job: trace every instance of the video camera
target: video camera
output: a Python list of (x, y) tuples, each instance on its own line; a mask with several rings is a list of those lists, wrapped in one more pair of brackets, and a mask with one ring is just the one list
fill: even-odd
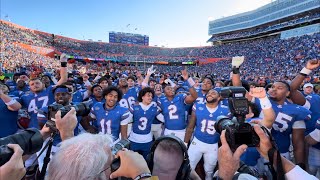
[(229, 107), (231, 113), (233, 117), (232, 119), (225, 116), (219, 116), (214, 126), (217, 132), (221, 134), (222, 130), (226, 130), (226, 139), (231, 149), (231, 150), (235, 151), (240, 145), (245, 144), (249, 147), (254, 147), (259, 145), (260, 140), (258, 136), (254, 130), (251, 124), (245, 122), (245, 117), (249, 112), (249, 101), (245, 98), (246, 90), (242, 87), (226, 87), (221, 89), (221, 96), (228, 99)]
[(34, 153), (39, 151), (42, 147), (43, 143), (43, 138), (39, 130), (32, 128), (31, 128), (9, 136), (2, 138), (0, 138), (0, 167), (4, 164), (9, 161), (14, 152), (13, 151), (13, 150), (6, 146), (9, 144), (17, 144), (21, 147), (24, 152), (23, 155), (30, 155)]
[(62, 118), (70, 111), (72, 107), (74, 107), (76, 111), (76, 115), (79, 116), (85, 116), (89, 114), (90, 112), (90, 106), (92, 105), (92, 101), (86, 101), (75, 105), (70, 105), (64, 106), (60, 104), (52, 104), (48, 106), (48, 116), (47, 118), (48, 120), (46, 124), (50, 129), (56, 132), (57, 130), (55, 122), (55, 115), (60, 109), (61, 113), (61, 118)]

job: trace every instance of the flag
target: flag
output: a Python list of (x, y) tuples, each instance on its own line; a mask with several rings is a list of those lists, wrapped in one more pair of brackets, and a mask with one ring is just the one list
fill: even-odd
[(126, 27), (129, 27), (131, 25), (129, 24), (128, 23)]

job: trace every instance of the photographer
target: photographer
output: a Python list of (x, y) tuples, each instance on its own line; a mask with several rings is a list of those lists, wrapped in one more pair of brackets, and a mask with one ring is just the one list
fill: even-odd
[[(62, 142), (59, 150), (53, 157), (48, 169), (48, 180), (55, 180), (74, 179), (83, 180), (89, 180), (98, 179), (105, 180), (122, 176), (134, 179), (140, 177), (148, 178), (151, 177), (150, 171), (145, 161), (142, 156), (135, 152), (129, 151), (119, 151), (116, 157), (119, 157), (121, 162), (119, 169), (112, 173), (111, 172), (111, 165), (114, 158), (111, 152), (111, 148), (110, 147), (113, 142), (111, 136), (106, 134), (98, 134), (94, 135), (87, 133), (85, 133)], [(72, 130), (68, 131), (72, 133)]]
[[(1, 140), (2, 149), (1, 154), (1, 161), (5, 160), (9, 153), (5, 150), (5, 146), (13, 150), (13, 152), (9, 160), (3, 164), (0, 168), (0, 179), (13, 180), (21, 179), (26, 175), (26, 170), (24, 167), (23, 160), (29, 155), (33, 154), (41, 149), (43, 142), (50, 134), (50, 130), (48, 127), (44, 127), (41, 131), (35, 129), (31, 129), (25, 130), (11, 136), (12, 137), (7, 137)], [(73, 131), (75, 127), (77, 122), (75, 114), (75, 109), (71, 107), (71, 111), (66, 114), (62, 119), (61, 117), (61, 113), (59, 110), (55, 116), (56, 121), (56, 125), (60, 132), (61, 136), (63, 140), (74, 136)], [(12, 141), (16, 144), (11, 144)], [(25, 151), (24, 153), (23, 148)], [(24, 155), (25, 153), (26, 157)]]
[[(222, 145), (219, 149), (218, 156), (219, 168), (216, 179), (233, 179), (236, 172), (239, 168), (240, 156), (246, 151), (247, 147), (246, 145), (242, 145), (233, 153), (230, 148), (228, 144), (225, 135), (227, 131), (223, 130), (220, 138)], [(282, 165), (284, 173), (286, 179), (290, 180), (297, 179), (317, 179), (317, 178), (309, 174), (298, 166), (293, 164), (292, 162), (285, 158), (281, 156)], [(257, 148), (261, 156), (268, 160), (268, 152), (272, 147), (271, 143), (268, 136), (265, 133), (260, 127), (259, 125), (254, 125), (254, 130), (260, 138), (260, 142)], [(276, 159), (277, 155), (275, 152), (274, 156), (274, 164), (271, 164), (275, 167), (277, 167), (277, 163)], [(258, 179), (252, 176), (248, 177), (248, 174), (247, 179)], [(241, 178), (241, 174), (237, 177)]]
[(19, 180), (23, 178), (25, 176), (26, 170), (24, 167), (24, 165), (22, 157), (23, 151), (19, 145), (15, 144), (8, 144), (7, 146), (13, 150), (14, 152), (9, 161), (5, 164), (1, 166), (0, 167), (0, 179), (3, 180)]

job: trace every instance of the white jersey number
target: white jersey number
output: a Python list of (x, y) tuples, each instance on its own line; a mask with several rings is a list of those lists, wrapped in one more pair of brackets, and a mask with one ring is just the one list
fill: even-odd
[[(37, 108), (36, 103), (36, 99), (32, 99), (29, 104), (28, 108), (28, 112), (32, 112), (37, 113), (38, 106)], [(42, 108), (46, 106), (47, 106), (48, 102), (48, 96), (44, 96), (39, 98), (38, 97), (37, 101), (43, 101), (42, 106), (39, 108)]]
[(273, 125), (273, 128), (278, 131), (283, 132), (286, 130), (287, 130), (288, 126), (288, 121), (289, 123), (292, 119), (292, 117), (286, 114), (279, 112), (277, 116)]
[(215, 121), (206, 120), (202, 120), (201, 123), (201, 132), (206, 132), (211, 135), (213, 135), (216, 131), (214, 127)]
[(169, 107), (168, 105), (169, 114), (169, 118), (172, 119), (179, 119), (178, 115), (174, 114), (177, 112), (177, 107), (174, 105), (170, 105)]
[(107, 121), (104, 119), (103, 118), (100, 122), (101, 128), (103, 134), (107, 134), (111, 135), (111, 120), (107, 120)]
[(142, 117), (139, 119), (139, 123), (138, 128), (141, 130), (145, 130), (147, 126), (148, 119), (146, 117)]

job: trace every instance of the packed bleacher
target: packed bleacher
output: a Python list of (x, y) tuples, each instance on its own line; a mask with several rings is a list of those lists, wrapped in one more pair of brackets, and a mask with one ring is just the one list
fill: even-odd
[[(122, 173), (113, 176), (123, 176), (135, 179), (149, 178), (153, 174), (161, 179), (183, 179), (187, 176), (193, 179), (231, 179), (236, 170), (243, 174), (250, 174), (249, 179), (274, 177), (273, 171), (267, 169), (265, 162), (270, 158), (269, 154), (282, 156), (283, 163), (288, 167), (282, 175), (289, 179), (314, 178), (320, 172), (319, 149), (319, 133), (320, 82), (319, 78), (320, 56), (320, 32), (288, 39), (282, 39), (277, 35), (246, 41), (232, 42), (214, 46), (182, 48), (166, 48), (84, 41), (23, 28), (0, 20), (1, 71), (0, 76), (0, 115), (1, 119), (0, 138), (4, 138), (24, 129), (31, 128), (40, 129), (40, 140), (46, 139), (52, 134), (52, 157), (47, 169), (46, 180), (71, 179), (109, 179), (110, 172), (115, 173), (114, 166), (110, 169), (113, 155), (120, 155)], [(229, 118), (234, 116), (255, 124), (249, 134), (261, 140), (252, 142), (257, 147), (237, 146), (230, 141), (230, 131), (221, 131), (217, 119), (235, 122)], [(227, 98), (222, 96), (221, 87), (238, 88), (235, 97), (239, 97), (239, 91), (246, 103), (237, 102), (243, 106), (248, 105), (246, 114), (237, 115)], [(12, 164), (21, 164), (20, 173), (25, 174), (24, 167), (28, 167), (27, 176), (34, 177), (46, 164), (45, 153), (35, 162), (37, 149), (24, 163), (17, 162)], [(155, 64), (157, 62), (188, 62), (196, 62), (191, 66), (171, 66)], [(61, 57), (46, 56), (31, 48), (47, 50), (51, 49)], [(150, 151), (154, 157), (154, 167), (145, 165)], [(304, 156), (306, 143), (311, 145), (309, 159)], [(241, 159), (249, 170), (245, 171), (239, 169)], [(0, 173), (0, 179), (6, 179), (13, 174)], [(130, 143), (130, 147), (115, 144), (123, 141)], [(18, 147), (7, 145), (16, 152), (23, 153)], [(187, 164), (182, 174), (179, 170), (183, 163)], [(8, 166), (0, 164), (0, 170), (4, 172)], [(267, 138), (271, 135), (275, 137), (274, 142), (278, 147)], [(123, 165), (129, 166), (127, 172), (122, 169)], [(124, 146), (132, 151), (121, 151)], [(146, 63), (134, 66), (137, 61)], [(161, 147), (157, 151), (153, 143)], [(220, 59), (210, 63), (210, 59)], [(158, 142), (168, 140), (167, 144)], [(56, 129), (61, 132), (55, 135)], [(222, 145), (218, 146), (220, 138)], [(249, 141), (242, 141), (251, 145)]]

